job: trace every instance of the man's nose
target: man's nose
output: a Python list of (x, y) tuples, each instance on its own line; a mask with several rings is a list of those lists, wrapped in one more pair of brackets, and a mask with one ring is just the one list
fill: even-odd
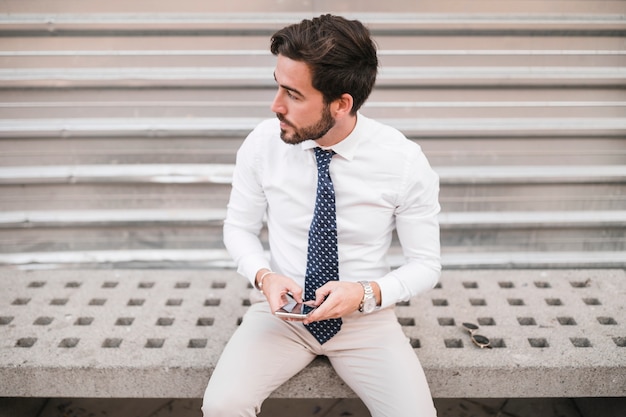
[(285, 113), (285, 109), (282, 100), (281, 96), (280, 91), (278, 91), (275, 96), (273, 101), (271, 105), (271, 111), (275, 113), (283, 114)]

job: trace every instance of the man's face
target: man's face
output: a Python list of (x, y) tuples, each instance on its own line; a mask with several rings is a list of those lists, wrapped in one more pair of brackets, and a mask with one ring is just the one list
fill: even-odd
[(329, 104), (325, 104), (321, 93), (312, 86), (311, 73), (308, 66), (303, 62), (291, 60), (279, 54), (274, 75), (278, 86), (278, 90), (271, 107), (272, 111), (276, 113), (277, 117), (280, 121), (281, 138), (285, 143), (297, 144), (307, 140), (316, 140), (321, 138), (329, 132), (335, 124), (335, 119), (332, 117)]

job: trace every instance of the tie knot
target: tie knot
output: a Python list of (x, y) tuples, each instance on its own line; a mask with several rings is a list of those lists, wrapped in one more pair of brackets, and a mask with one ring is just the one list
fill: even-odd
[(318, 171), (323, 172), (327, 172), (329, 168), (330, 161), (335, 153), (333, 150), (325, 150), (316, 146), (315, 152), (318, 169)]

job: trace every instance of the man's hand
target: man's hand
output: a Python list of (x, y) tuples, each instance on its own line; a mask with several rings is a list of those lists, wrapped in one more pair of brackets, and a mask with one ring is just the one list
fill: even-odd
[[(293, 279), (275, 272), (272, 272), (264, 276), (262, 287), (263, 293), (268, 301), (270, 306), (270, 311), (274, 312), (283, 306), (288, 302), (286, 295), (287, 293), (291, 293), (296, 302), (302, 302), (303, 289), (299, 286), (296, 283)], [(269, 270), (260, 270), (257, 274), (257, 284), (258, 282), (258, 278)]]
[(308, 318), (304, 320), (304, 324), (308, 324), (312, 322), (341, 317), (352, 313), (358, 309), (364, 296), (364, 290), (361, 284), (354, 282), (330, 281), (325, 284), (316, 290), (315, 306), (319, 306)]

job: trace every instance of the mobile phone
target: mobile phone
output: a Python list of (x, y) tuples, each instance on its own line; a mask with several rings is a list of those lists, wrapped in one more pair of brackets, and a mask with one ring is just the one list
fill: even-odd
[(298, 319), (302, 320), (309, 316), (316, 308), (305, 303), (297, 303), (288, 293), (287, 296), (288, 302), (275, 312), (277, 316), (285, 318)]

